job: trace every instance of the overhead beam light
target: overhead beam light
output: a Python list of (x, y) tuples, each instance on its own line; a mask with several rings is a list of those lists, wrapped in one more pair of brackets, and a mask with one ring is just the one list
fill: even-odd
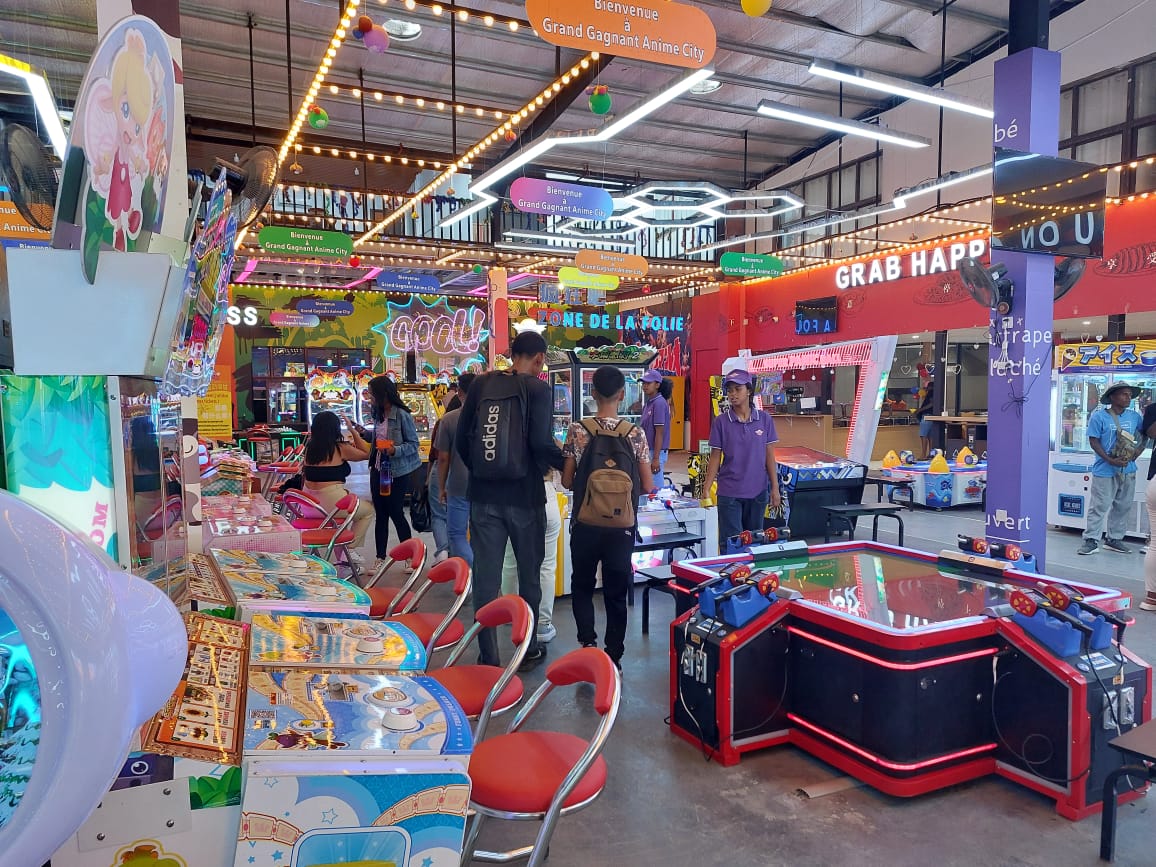
[(24, 81), (35, 105), (37, 115), (57, 157), (63, 161), (67, 143), (64, 127), (49, 85), (44, 73), (28, 64), (10, 57), (0, 54), (0, 73), (9, 74)]
[[(548, 244), (563, 244), (580, 245), (599, 247), (608, 247), (627, 250), (635, 250), (637, 246), (636, 242), (616, 241), (597, 239), (587, 239), (575, 236), (559, 235), (547, 232), (519, 231), (508, 231), (504, 233), (504, 237), (517, 238), (524, 238), (544, 241)], [(582, 248), (579, 246), (558, 248), (575, 253)]]
[(994, 118), (994, 111), (978, 102), (961, 96), (952, 95), (941, 89), (936, 89), (895, 77), (867, 71), (828, 60), (816, 60), (811, 63), (809, 70), (812, 74), (860, 87), (935, 105), (989, 119)]
[(951, 172), (936, 179), (924, 182), (908, 188), (897, 190), (893, 199), (893, 203), (896, 209), (901, 209), (906, 207), (910, 198), (938, 191), (969, 181), (993, 174), (993, 165), (985, 165), (959, 172)]
[(446, 228), (496, 203), (499, 199), (488, 192), (494, 185), (523, 166), (536, 160), (556, 147), (605, 142), (686, 92), (697, 83), (713, 75), (713, 70), (705, 68), (694, 71), (594, 133), (581, 134), (551, 133), (541, 138), (500, 163), (477, 179), (471, 186), (470, 192), (478, 198), (477, 202), (452, 214), (439, 223), (439, 228)]
[(757, 110), (759, 114), (774, 118), (817, 127), (850, 135), (854, 135), (910, 148), (920, 148), (927, 147), (932, 143), (928, 138), (907, 133), (893, 131), (881, 126), (869, 124), (851, 119), (841, 118), (788, 105), (766, 101), (761, 101)]

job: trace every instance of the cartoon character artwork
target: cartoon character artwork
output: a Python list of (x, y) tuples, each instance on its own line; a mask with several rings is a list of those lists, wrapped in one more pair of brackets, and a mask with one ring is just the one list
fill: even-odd
[(150, 18), (132, 15), (115, 24), (95, 51), (76, 103), (68, 153), (65, 158), (54, 246), (81, 249), (85, 278), (94, 283), (99, 252), (108, 249), (124, 252), (146, 251), (152, 234), (159, 231), (164, 212), (175, 123), (175, 70), (165, 35)]
[(154, 840), (134, 842), (117, 853), (117, 859), (110, 867), (188, 867), (185, 859), (172, 853), (166, 853), (162, 844)]
[(355, 408), (358, 402), (357, 383), (346, 369), (340, 368), (329, 370), (321, 368), (314, 368), (306, 379), (306, 390), (309, 397), (309, 413), (310, 423), (317, 412), (328, 410), (341, 414), (356, 415)]
[(204, 396), (210, 384), (224, 328), (226, 308), (228, 304), (228, 281), (231, 275), (237, 229), (237, 219), (231, 208), (232, 196), (222, 169), (210, 196), (204, 229), (196, 242), (190, 255), (183, 286), (182, 305), (174, 327), (171, 356), (167, 365), (162, 390), (165, 397)]

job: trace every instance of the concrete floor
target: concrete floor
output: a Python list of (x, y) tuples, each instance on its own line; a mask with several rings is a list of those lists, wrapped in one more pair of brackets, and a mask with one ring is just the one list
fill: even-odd
[[(589, 809), (562, 820), (554, 836), (548, 863), (554, 867), (583, 867), (611, 863), (700, 867), (754, 865), (886, 865), (890, 867), (937, 865), (1036, 865), (1054, 867), (1098, 864), (1099, 817), (1073, 823), (1056, 815), (1053, 801), (1003, 779), (987, 778), (912, 800), (895, 799), (861, 786), (809, 801), (798, 790), (842, 777), (841, 772), (788, 745), (747, 755), (738, 766), (723, 769), (668, 731), (668, 634), (662, 627), (674, 616), (673, 601), (664, 594), (652, 594), (651, 635), (643, 637), (635, 620), (628, 634), (620, 715), (605, 753), (611, 774), (604, 794)], [(1049, 531), (1048, 573), (1056, 577), (1118, 587), (1138, 597), (1143, 595), (1143, 555), (1102, 552), (1092, 557), (1076, 557), (1077, 533)], [(956, 533), (983, 535), (983, 514), (977, 509), (905, 512), (907, 546), (934, 552), (954, 546)], [(1156, 865), (1156, 825), (1152, 824), (1156, 793), (1120, 809), (1116, 864)], [(588, 687), (558, 690), (537, 716), (537, 727), (589, 733), (596, 723)], [(490, 822), (482, 834), (481, 848), (506, 848), (531, 842), (538, 824)], [(1143, 658), (1156, 661), (1156, 615), (1136, 610), (1137, 622), (1126, 635), (1127, 645)], [(556, 602), (557, 639), (549, 646), (551, 659), (577, 647), (568, 598)], [(542, 669), (524, 677), (530, 690), (541, 682)], [(881, 540), (895, 542), (895, 535), (882, 531)], [(491, 731), (502, 731), (500, 718)]]

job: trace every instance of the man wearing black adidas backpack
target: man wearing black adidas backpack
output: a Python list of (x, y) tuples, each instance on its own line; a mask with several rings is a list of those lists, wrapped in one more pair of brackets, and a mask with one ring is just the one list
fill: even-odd
[[(564, 460), (552, 433), (552, 396), (550, 387), (538, 378), (545, 365), (546, 342), (538, 332), (525, 331), (511, 342), (512, 369), (484, 374), (473, 383), (461, 409), (455, 446), (470, 472), (468, 492), (470, 503), (470, 542), (473, 553), (473, 599), (475, 611), (498, 597), (501, 591), (502, 568), (507, 539), (513, 549), (518, 565), (519, 593), (534, 613), (534, 635), (540, 602), (540, 568), (545, 555), (546, 516), (544, 474), (550, 466), (561, 470)], [(479, 637), (480, 663), (488, 665), (501, 665), (493, 629), (484, 629)], [(533, 668), (545, 659), (546, 649), (535, 640), (528, 649), (523, 668)]]
[(631, 561), (637, 524), (636, 510), (641, 494), (654, 489), (650, 451), (642, 429), (617, 417), (624, 393), (625, 377), (618, 368), (603, 365), (592, 376), (593, 396), (597, 404), (597, 414), (570, 425), (564, 452), (566, 460), (562, 476), (562, 484), (573, 491), (571, 518), (572, 605), (579, 642), (585, 647), (597, 646), (593, 600), (598, 566), (600, 562), (606, 614), (605, 649), (620, 670), (627, 624), (627, 603), (633, 572)]

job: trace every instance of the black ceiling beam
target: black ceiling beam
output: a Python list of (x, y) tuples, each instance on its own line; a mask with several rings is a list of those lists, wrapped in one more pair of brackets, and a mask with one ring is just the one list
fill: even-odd
[[(951, 8), (951, 16), (961, 20), (965, 20), (992, 28), (1006, 34), (1010, 23), (1005, 19), (984, 13), (966, 9)], [(934, 15), (938, 14), (942, 7), (942, 0), (881, 0), (885, 3), (921, 11)], [(1010, 0), (1010, 2), (1018, 2), (1018, 0)]]

